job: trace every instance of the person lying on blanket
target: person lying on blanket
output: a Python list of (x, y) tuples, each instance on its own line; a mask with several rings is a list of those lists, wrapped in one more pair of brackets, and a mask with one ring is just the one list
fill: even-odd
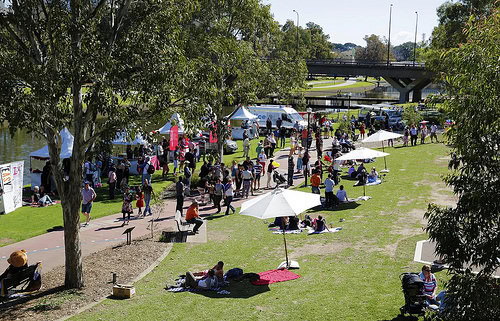
[[(223, 268), (224, 266), (224, 262), (222, 261), (220, 261), (211, 269), (212, 270), (214, 271), (215, 275), (219, 281), (222, 281), (224, 277), (224, 272)], [(202, 277), (202, 279), (207, 277), (208, 273), (211, 270), (203, 270), (205, 271), (196, 272), (192, 274), (196, 277)]]
[(324, 219), (321, 215), (317, 215), (319, 216), (315, 219), (313, 221), (314, 232), (321, 232), (325, 230), (325, 229), (328, 230), (328, 228)]
[(218, 287), (218, 282), (217, 278), (213, 269), (210, 269), (207, 274), (206, 278), (197, 280), (194, 275), (190, 271), (186, 272), (186, 277), (185, 286), (194, 289), (200, 289), (204, 290), (213, 289)]

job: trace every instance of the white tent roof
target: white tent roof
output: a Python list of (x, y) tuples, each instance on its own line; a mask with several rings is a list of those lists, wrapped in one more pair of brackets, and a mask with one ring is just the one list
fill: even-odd
[(380, 157), (388, 156), (389, 154), (384, 152), (380, 152), (372, 149), (366, 148), (361, 147), (361, 148), (356, 149), (336, 159), (337, 160), (347, 160), (366, 159), (370, 159)]
[[(63, 159), (71, 157), (73, 148), (74, 138), (67, 128), (65, 128), (60, 131), (60, 135), (62, 139), (60, 158)], [(40, 149), (31, 153), (30, 152), (30, 157), (44, 158), (46, 159), (50, 158), (48, 147), (48, 144)]]
[(115, 137), (115, 138), (112, 142), (113, 145), (143, 145), (147, 143), (147, 141), (143, 138), (141, 134), (137, 134), (134, 140), (131, 141), (127, 136), (127, 132), (118, 132)]
[(232, 120), (252, 120), (258, 118), (258, 117), (250, 112), (245, 108), (244, 107), (240, 107), (230, 118)]
[(169, 122), (168, 122), (162, 127), (158, 130), (160, 134), (167, 135), (170, 133), (170, 129), (172, 128), (172, 120), (175, 120), (178, 127), (178, 133), (180, 134), (184, 134), (184, 121), (183, 121), (178, 113), (174, 113), (171, 117)]
[(270, 192), (243, 203), (241, 207), (240, 214), (245, 215), (252, 216), (260, 219), (264, 219), (287, 216), (298, 215), (306, 210), (316, 206), (321, 205), (320, 196), (316, 194), (308, 193), (286, 189), (278, 188)]
[(380, 130), (361, 141), (364, 143), (373, 142), (378, 142), (387, 140), (392, 139), (396, 139), (403, 136), (403, 135), (397, 133), (385, 131), (386, 130)]

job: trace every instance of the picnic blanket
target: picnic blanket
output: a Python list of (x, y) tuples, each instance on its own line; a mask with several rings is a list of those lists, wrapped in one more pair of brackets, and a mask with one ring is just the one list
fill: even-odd
[(331, 233), (340, 232), (338, 231), (342, 230), (342, 227), (338, 227), (336, 228), (329, 228), (329, 230), (326, 229), (322, 231), (315, 231), (312, 229), (309, 230), (308, 235), (316, 234)]
[[(38, 207), (42, 207), (41, 205), (37, 203), (38, 204), (32, 204), (30, 199), (29, 201), (27, 200), (28, 201), (23, 201), (23, 206)], [(61, 203), (61, 201), (57, 200), (55, 202), (54, 200), (52, 205)], [(49, 204), (48, 206), (50, 206)]]
[[(298, 234), (302, 233), (304, 229), (300, 229), (296, 230), (285, 230), (285, 234)], [(274, 231), (271, 233), (276, 234), (283, 234), (283, 230), (279, 228), (275, 227), (273, 228), (269, 228), (270, 231)]]
[(257, 285), (265, 285), (273, 283), (286, 281), (296, 279), (300, 277), (300, 276), (296, 274), (285, 269), (281, 270), (271, 270), (263, 272), (258, 273), (260, 277), (260, 280), (254, 281), (253, 280), (252, 284)]
[(381, 184), (381, 180), (379, 179), (378, 178), (375, 182), (367, 183), (366, 186), (371, 186)]
[(176, 280), (176, 284), (172, 286), (166, 286), (165, 289), (169, 292), (175, 292), (173, 293), (182, 292), (191, 292), (193, 293), (205, 291), (212, 291), (217, 292), (217, 294), (223, 295), (227, 295), (232, 293), (228, 291), (221, 288), (227, 286), (229, 283), (225, 281), (221, 285), (216, 288), (206, 289), (201, 289), (187, 288), (183, 285), (185, 285), (185, 277), (182, 277)]

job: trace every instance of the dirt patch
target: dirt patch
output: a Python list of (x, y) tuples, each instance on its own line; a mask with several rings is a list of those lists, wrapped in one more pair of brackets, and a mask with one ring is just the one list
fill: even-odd
[(403, 206), (409, 205), (413, 203), (415, 201), (411, 199), (401, 198), (400, 199), (397, 204), (398, 207)]
[(299, 247), (294, 247), (292, 252), (291, 252), (290, 256), (297, 258), (310, 255), (323, 255), (321, 256), (337, 253), (343, 250), (352, 246), (352, 244), (345, 242), (334, 242), (332, 243), (321, 244), (315, 243), (310, 243), (304, 244)]
[(444, 182), (436, 182), (431, 184), (432, 190), (431, 199), (430, 201), (438, 205), (444, 206), (448, 206), (452, 207), (456, 206), (458, 199), (455, 195), (452, 194), (452, 192), (451, 188), (447, 187)]
[(58, 267), (46, 273), (42, 273), (42, 288), (39, 292), (8, 305), (0, 307), (0, 320), (53, 320), (70, 315), (80, 308), (111, 294), (112, 290), (112, 272), (117, 272), (117, 283), (129, 283), (145, 270), (159, 257), (163, 254), (170, 244), (146, 239), (144, 240), (134, 240), (130, 246), (125, 245), (106, 249), (83, 258), (83, 263), (85, 279), (85, 287), (80, 290), (64, 290), (64, 267)]
[(9, 244), (14, 242), (14, 240), (9, 238), (0, 238), (0, 246)]
[(211, 241), (221, 242), (225, 241), (229, 241), (233, 232), (234, 231), (209, 231), (208, 234), (208, 240)]

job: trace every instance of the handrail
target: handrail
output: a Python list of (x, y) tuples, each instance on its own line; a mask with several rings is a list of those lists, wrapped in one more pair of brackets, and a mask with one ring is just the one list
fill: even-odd
[(404, 62), (390, 61), (388, 64), (387, 61), (358, 60), (352, 61), (354, 60), (332, 59), (322, 60), (306, 60), (306, 64), (315, 65), (322, 65), (326, 64), (331, 65), (342, 65), (363, 66), (367, 66), (396, 67), (406, 67), (421, 68), (425, 68), (425, 63), (409, 62), (408, 61)]

